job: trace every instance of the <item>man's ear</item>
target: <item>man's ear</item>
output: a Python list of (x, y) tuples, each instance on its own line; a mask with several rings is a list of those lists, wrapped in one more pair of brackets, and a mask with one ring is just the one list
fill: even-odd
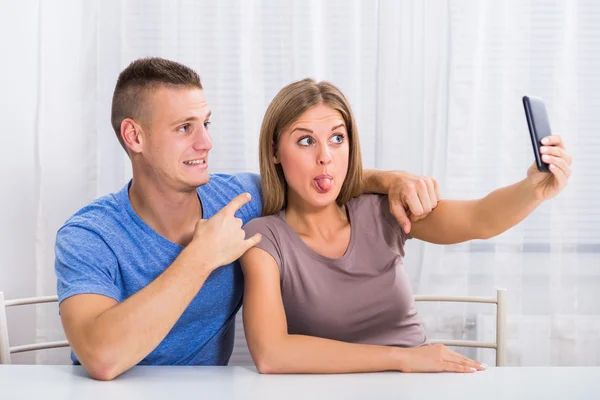
[(121, 136), (124, 142), (126, 147), (131, 151), (135, 153), (140, 153), (142, 150), (144, 137), (143, 136), (143, 132), (140, 126), (132, 119), (126, 117), (121, 123)]

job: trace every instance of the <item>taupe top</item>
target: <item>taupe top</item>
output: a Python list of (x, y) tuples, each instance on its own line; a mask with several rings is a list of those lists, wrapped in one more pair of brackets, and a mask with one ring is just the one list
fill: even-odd
[(387, 196), (373, 195), (363, 195), (346, 203), (351, 226), (351, 236), (348, 248), (342, 258), (334, 259), (321, 255), (310, 249), (288, 224), (283, 210), (275, 215), (254, 219), (244, 226), (247, 238), (258, 232), (264, 237), (258, 247), (268, 252), (276, 261), (280, 271), (282, 296), (288, 324), (288, 333), (306, 335), (356, 343), (413, 347), (425, 344), (427, 340), (426, 335), (416, 311), (411, 287), (403, 266), (404, 244), (408, 237), (402, 230), (390, 212)]

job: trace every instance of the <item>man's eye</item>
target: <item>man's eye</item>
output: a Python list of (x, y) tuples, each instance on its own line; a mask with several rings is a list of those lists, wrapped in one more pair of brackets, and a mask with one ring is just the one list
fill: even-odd
[(186, 124), (181, 126), (178, 128), (178, 131), (183, 132), (188, 132), (192, 129), (191, 128), (190, 124)]
[(298, 143), (299, 144), (303, 146), (308, 146), (313, 144), (314, 142), (314, 140), (312, 138), (308, 137), (304, 137), (299, 140)]
[(206, 121), (205, 123), (204, 121), (204, 125), (205, 129), (209, 129), (208, 128), (211, 123), (210, 121)]

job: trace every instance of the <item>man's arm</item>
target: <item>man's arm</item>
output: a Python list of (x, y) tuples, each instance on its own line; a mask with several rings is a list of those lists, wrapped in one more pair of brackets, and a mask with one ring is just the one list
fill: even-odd
[[(68, 340), (78, 359), (91, 377), (101, 380), (110, 380), (138, 363), (160, 344), (200, 289), (215, 266), (190, 264), (184, 256), (178, 258), (166, 271), (142, 290), (120, 303), (111, 298), (95, 294), (82, 294), (73, 296), (63, 301), (60, 306), (61, 319)], [(199, 262), (202, 257), (195, 257)]]
[(246, 241), (241, 220), (234, 217), (234, 213), (250, 199), (243, 193), (210, 219), (199, 221), (192, 241), (163, 273), (146, 287), (121, 303), (106, 296), (91, 294), (81, 294), (70, 297), (60, 304), (61, 317), (67, 338), (79, 360), (90, 376), (102, 380), (110, 380), (135, 365), (155, 349), (170, 331), (212, 271), (235, 260), (248, 249), (261, 241), (258, 234)]
[(383, 171), (372, 169), (365, 169), (363, 172), (363, 193), (370, 193), (387, 194), (390, 202), (390, 211), (407, 235), (411, 230), (412, 222), (420, 220), (426, 217), (437, 205), (440, 198), (438, 182), (433, 178), (417, 176), (403, 171)]

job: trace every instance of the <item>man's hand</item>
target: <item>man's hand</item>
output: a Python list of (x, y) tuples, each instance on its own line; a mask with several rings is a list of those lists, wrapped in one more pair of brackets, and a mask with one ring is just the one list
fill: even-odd
[(245, 239), (245, 233), (242, 228), (242, 220), (233, 215), (252, 197), (246, 192), (236, 197), (222, 209), (209, 219), (198, 221), (192, 242), (184, 249), (185, 257), (183, 262), (199, 263), (201, 259), (212, 270), (235, 261), (249, 249), (259, 243), (262, 235), (256, 234), (249, 239)]
[(429, 177), (413, 175), (403, 171), (394, 172), (394, 178), (390, 185), (388, 195), (390, 206), (390, 210), (406, 234), (411, 232), (411, 223), (425, 218), (436, 206), (440, 198), (438, 182), (433, 178)]

